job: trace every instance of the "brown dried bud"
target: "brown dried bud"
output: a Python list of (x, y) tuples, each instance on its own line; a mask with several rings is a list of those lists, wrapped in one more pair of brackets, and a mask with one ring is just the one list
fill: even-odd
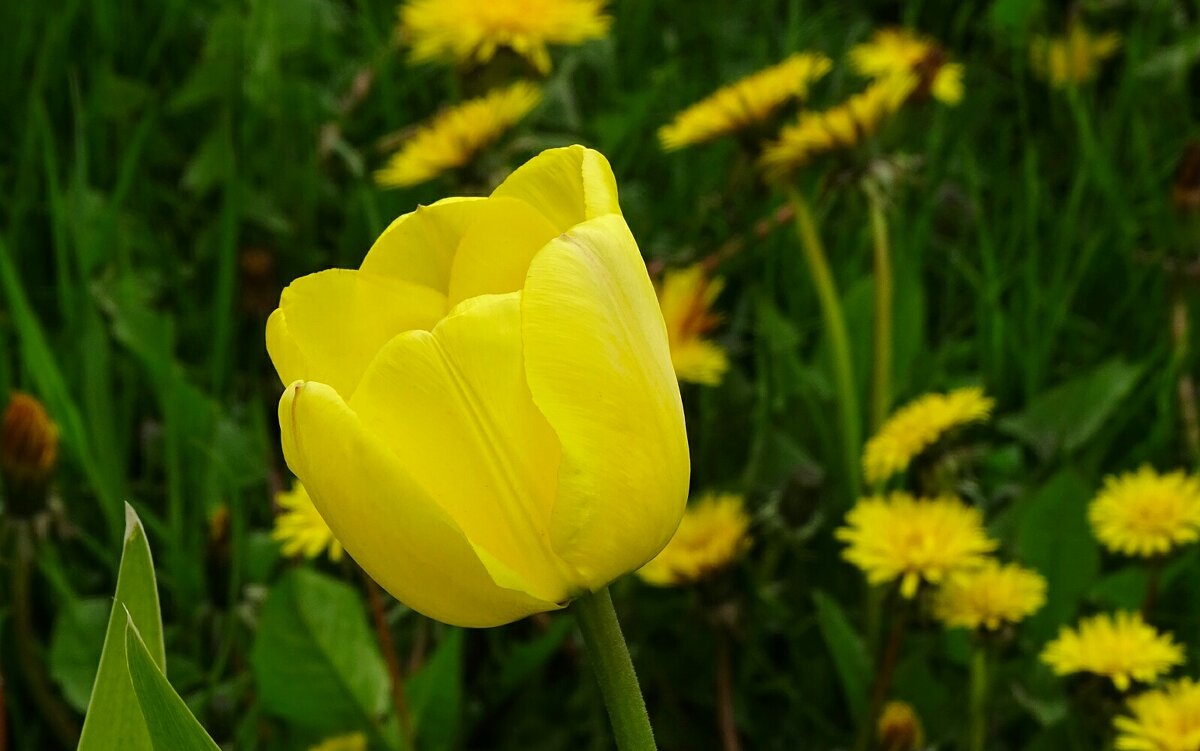
[(1172, 190), (1172, 201), (1176, 211), (1182, 214), (1193, 214), (1200, 213), (1200, 142), (1193, 141), (1186, 147), (1178, 165)]
[(31, 517), (45, 506), (48, 484), (56, 465), (58, 454), (58, 428), (50, 418), (41, 402), (29, 394), (15, 391), (9, 400), (0, 429), (0, 476), (3, 482), (8, 513), (18, 517)]
[(914, 751), (924, 746), (924, 734), (920, 721), (911, 705), (902, 701), (890, 701), (883, 708), (878, 723), (878, 731), (879, 748), (883, 751)]

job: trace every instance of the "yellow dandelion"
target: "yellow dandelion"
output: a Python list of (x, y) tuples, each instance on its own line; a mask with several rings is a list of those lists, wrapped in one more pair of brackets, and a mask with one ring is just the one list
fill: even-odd
[(936, 616), (948, 626), (972, 629), (997, 629), (1005, 623), (1017, 623), (1037, 611), (1045, 603), (1046, 581), (1039, 573), (1014, 564), (1003, 565), (990, 560), (974, 571), (957, 574), (949, 578), (936, 595), (934, 609)]
[(868, 483), (879, 483), (906, 469), (915, 458), (935, 443), (947, 432), (956, 427), (986, 419), (994, 406), (994, 401), (986, 397), (981, 388), (969, 387), (942, 394), (936, 393), (924, 395), (901, 408), (888, 418), (864, 448), (863, 461), (864, 476)]
[(1112, 552), (1132, 556), (1150, 557), (1164, 554), (1177, 546), (1196, 541), (1200, 536), (1200, 480), (1181, 471), (1161, 475), (1147, 465), (1134, 472), (1106, 478), (1102, 490), (1090, 505), (1088, 515), (1093, 530), (1098, 540)]
[(834, 536), (848, 544), (842, 556), (864, 572), (871, 583), (880, 585), (900, 578), (902, 596), (906, 598), (915, 596), (921, 580), (937, 585), (953, 574), (979, 567), (998, 544), (987, 536), (980, 511), (951, 496), (922, 499), (903, 492), (896, 492), (886, 496), (876, 496), (860, 499), (846, 516), (846, 526), (837, 529)]
[(881, 711), (877, 726), (878, 747), (882, 751), (914, 751), (924, 746), (924, 734), (922, 725), (913, 707), (905, 701), (894, 700), (886, 703)]
[(1119, 691), (1126, 691), (1133, 681), (1151, 683), (1185, 660), (1183, 651), (1170, 634), (1161, 634), (1143, 620), (1141, 614), (1130, 612), (1118, 612), (1114, 614), (1101, 614), (1081, 620), (1075, 629), (1062, 627), (1057, 638), (1047, 645), (1040, 657), (1059, 676), (1082, 672), (1108, 677)]
[(657, 586), (677, 586), (696, 582), (727, 566), (751, 544), (748, 532), (750, 518), (744, 508), (743, 498), (739, 495), (707, 493), (689, 505), (672, 539), (658, 555), (638, 571), (637, 575), (646, 583)]
[(906, 96), (921, 98), (932, 96), (945, 104), (956, 104), (962, 99), (964, 70), (961, 64), (951, 62), (946, 52), (933, 40), (906, 29), (883, 29), (876, 32), (869, 41), (853, 47), (849, 54), (851, 62), (857, 72), (872, 79), (891, 82), (906, 91)]
[(723, 287), (723, 279), (709, 277), (703, 265), (698, 263), (684, 269), (667, 271), (657, 290), (660, 305), (667, 329), (672, 362), (677, 376), (680, 380), (709, 385), (718, 385), (728, 368), (728, 361), (725, 349), (703, 337), (721, 321), (720, 316), (710, 310)]
[(400, 187), (418, 184), (433, 178), (446, 171), (466, 165), (483, 149), (491, 144), (529, 113), (541, 100), (541, 91), (535, 84), (522, 81), (446, 109), (415, 130), (397, 153), (390, 157), (385, 167), (375, 173), (376, 182), (383, 187)]
[(500, 48), (507, 48), (529, 61), (539, 72), (546, 73), (551, 67), (548, 45), (577, 45), (606, 35), (613, 19), (605, 13), (605, 0), (412, 0), (400, 8), (400, 34), (412, 45), (411, 56), (414, 61), (443, 60), (466, 64), (489, 62)]
[(272, 538), (282, 543), (282, 552), (287, 556), (301, 555), (310, 559), (318, 557), (327, 549), (329, 558), (335, 562), (341, 560), (343, 553), (342, 547), (314, 505), (304, 486), (297, 480), (290, 491), (281, 491), (275, 495), (276, 505), (282, 510), (276, 515)]
[(329, 738), (314, 746), (310, 747), (309, 751), (367, 751), (368, 747), (365, 735), (360, 732)]
[(1116, 751), (1200, 751), (1200, 684), (1188, 678), (1167, 683), (1161, 688), (1150, 690), (1129, 699), (1128, 704), (1129, 716), (1116, 717), (1114, 724), (1118, 734), (1115, 743)]
[(1065, 36), (1052, 38), (1036, 37), (1030, 47), (1031, 63), (1034, 71), (1053, 86), (1058, 88), (1087, 82), (1095, 77), (1102, 62), (1113, 55), (1121, 47), (1121, 35), (1115, 32), (1094, 34), (1081, 23), (1073, 23)]
[(810, 86), (830, 71), (832, 62), (823, 55), (815, 53), (797, 53), (778, 64), (760, 71), (719, 89), (713, 94), (679, 113), (672, 122), (659, 130), (658, 135), (664, 149), (670, 151), (694, 144), (705, 142), (764, 122), (789, 100), (806, 98)]
[(852, 149), (872, 137), (886, 118), (895, 111), (910, 92), (906, 87), (898, 87), (893, 80), (878, 81), (833, 108), (818, 112), (803, 112), (795, 123), (784, 127), (775, 140), (767, 144), (760, 159), (760, 164), (772, 178), (779, 178), (794, 169), (804, 166), (817, 156), (828, 152)]

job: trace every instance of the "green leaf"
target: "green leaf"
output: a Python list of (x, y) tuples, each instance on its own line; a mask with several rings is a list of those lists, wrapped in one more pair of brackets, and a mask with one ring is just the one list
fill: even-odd
[(313, 731), (344, 732), (349, 729), (378, 728), (390, 709), (390, 688), (387, 670), (368, 626), (365, 611), (358, 592), (345, 584), (306, 568), (297, 568), (285, 574), (271, 592), (263, 606), (258, 631), (251, 653), (251, 662), (264, 710)]
[[(406, 691), (418, 740), (417, 747), (429, 751), (437, 751), (453, 748), (462, 722), (463, 693), (462, 658), (463, 630), (455, 628), (449, 631), (427, 663), (407, 683)], [(571, 619), (561, 619), (569, 625)]]
[(1104, 425), (1134, 388), (1144, 369), (1142, 365), (1134, 365), (1118, 360), (1111, 360), (1088, 373), (1047, 391), (1031, 401), (1023, 412), (999, 421), (1000, 428), (1029, 444), (1046, 461), (1060, 450), (1069, 453), (1079, 449)]
[(126, 529), (122, 556), (112, 608), (110, 613), (100, 662), (78, 748), (80, 751), (121, 749), (125, 751), (150, 751), (154, 748), (131, 682), (125, 655), (125, 630), (130, 619), (138, 627), (152, 661), (161, 668), (166, 667), (160, 611), (153, 562), (143, 526), (133, 508), (126, 503)]
[(489, 698), (494, 702), (501, 702), (519, 688), (555, 654), (574, 626), (573, 620), (567, 616), (555, 619), (547, 629), (532, 639), (514, 647), (503, 657), (495, 695)]
[(51, 676), (61, 689), (66, 700), (79, 711), (86, 711), (103, 649), (105, 628), (112, 603), (111, 597), (71, 600), (61, 611), (55, 623), (51, 638), (48, 656), (48, 665)]
[(816, 607), (818, 624), (827, 648), (834, 662), (846, 701), (856, 719), (860, 719), (866, 715), (868, 688), (871, 678), (870, 658), (859, 634), (854, 630), (840, 605), (822, 591), (816, 590), (812, 596)]
[(219, 751), (219, 747), (208, 735), (170, 684), (160, 668), (152, 657), (130, 616), (126, 624), (125, 638), (128, 672), (150, 735), (152, 746), (155, 751)]

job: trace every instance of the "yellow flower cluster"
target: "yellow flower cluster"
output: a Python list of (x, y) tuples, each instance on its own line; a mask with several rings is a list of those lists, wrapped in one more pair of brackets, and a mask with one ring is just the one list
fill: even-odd
[(540, 72), (545, 73), (551, 69), (548, 45), (577, 45), (589, 40), (601, 38), (607, 33), (613, 19), (604, 12), (605, 0), (412, 0), (400, 8), (400, 36), (411, 44), (413, 61), (444, 60), (462, 63), (488, 63), (500, 48), (507, 48), (526, 59)]
[(717, 386), (728, 368), (728, 359), (724, 348), (703, 337), (720, 322), (720, 316), (710, 310), (723, 287), (723, 279), (709, 277), (703, 265), (698, 263), (684, 269), (667, 271), (657, 289), (660, 306), (667, 329), (673, 366), (679, 380)]
[(1076, 628), (1062, 628), (1057, 638), (1045, 647), (1040, 658), (1059, 675), (1085, 672), (1108, 677), (1119, 691), (1126, 691), (1134, 681), (1153, 682), (1172, 668), (1184, 662), (1183, 648), (1174, 642), (1170, 634), (1161, 634), (1143, 620), (1139, 613), (1119, 612), (1114, 614), (1101, 614), (1081, 620)]
[(853, 67), (861, 74), (877, 81), (884, 81), (904, 92), (904, 96), (930, 96), (946, 104), (957, 104), (963, 97), (963, 65), (949, 62), (946, 54), (933, 40), (906, 29), (893, 28), (878, 30), (868, 42), (857, 45), (849, 53)]
[(1006, 623), (1015, 624), (1038, 610), (1045, 603), (1046, 581), (1039, 573), (1014, 564), (1003, 565), (995, 561), (988, 561), (977, 569), (954, 575), (942, 586), (936, 596), (934, 606), (936, 616), (950, 627), (996, 630)]
[(881, 584), (899, 580), (902, 597), (913, 598), (922, 581), (938, 585), (954, 574), (979, 567), (997, 547), (997, 543), (988, 537), (984, 528), (982, 513), (953, 497), (917, 498), (903, 491), (861, 499), (846, 516), (846, 526), (836, 529), (835, 536), (848, 544), (842, 556), (863, 571), (872, 584)]
[(1107, 478), (1100, 493), (1091, 503), (1088, 514), (1095, 535), (1104, 546), (1113, 552), (1131, 556), (1151, 557), (1166, 554), (1177, 546), (1200, 539), (1200, 480), (1181, 471), (1160, 474), (1147, 465), (1137, 471)]
[(541, 100), (540, 88), (532, 83), (522, 81), (444, 110), (427, 123), (418, 127), (399, 150), (375, 176), (378, 184), (385, 187), (400, 187), (414, 185), (429, 180), (446, 171), (466, 165), (484, 148), (491, 144), (532, 110)]
[(1200, 748), (1200, 684), (1186, 678), (1166, 683), (1163, 687), (1145, 692), (1128, 700), (1129, 716), (1118, 717), (1114, 723), (1118, 734), (1114, 747), (1119, 751), (1195, 751)]
[(995, 402), (986, 396), (980, 388), (969, 387), (942, 394), (927, 394), (896, 411), (867, 443), (863, 456), (863, 472), (868, 483), (880, 483), (908, 467), (913, 460), (951, 429), (988, 418)]
[(1037, 36), (1030, 48), (1031, 63), (1035, 72), (1057, 88), (1084, 83), (1095, 77), (1102, 62), (1113, 55), (1121, 47), (1121, 36), (1114, 32), (1094, 34), (1081, 23), (1073, 23), (1065, 36), (1049, 38)]
[(832, 62), (823, 55), (815, 53), (797, 53), (778, 64), (760, 71), (722, 88), (678, 114), (671, 123), (661, 128), (658, 134), (664, 149), (669, 151), (708, 141), (764, 122), (790, 100), (806, 98), (810, 86), (832, 69)]
[(310, 559), (320, 556), (327, 550), (329, 558), (336, 562), (341, 560), (343, 553), (342, 547), (313, 503), (304, 485), (297, 481), (290, 491), (281, 491), (275, 495), (275, 503), (282, 511), (276, 516), (272, 538), (281, 543), (282, 552), (287, 556), (301, 555)]
[(646, 583), (657, 586), (677, 586), (696, 582), (727, 566), (751, 544), (748, 532), (751, 517), (745, 512), (743, 497), (732, 494), (716, 494), (708, 493), (689, 505), (673, 537), (657, 556), (638, 571), (637, 575)]

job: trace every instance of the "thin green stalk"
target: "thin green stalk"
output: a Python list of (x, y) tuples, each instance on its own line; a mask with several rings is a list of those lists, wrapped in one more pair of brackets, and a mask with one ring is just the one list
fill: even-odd
[(874, 275), (874, 340), (871, 397), (870, 428), (873, 433), (886, 421), (891, 404), (891, 380), (893, 341), (893, 305), (894, 291), (892, 267), (887, 222), (881, 198), (875, 189), (868, 187), (867, 192), (873, 243)]
[(607, 588), (578, 597), (571, 607), (581, 630), (590, 660), (607, 707), (617, 747), (622, 751), (653, 751), (656, 747), (653, 733), (632, 662)]
[(850, 501), (859, 495), (860, 414), (845, 319), (839, 295), (807, 201), (792, 187), (787, 190), (788, 201), (795, 215), (797, 232), (818, 298), (822, 318), (833, 359), (834, 375), (842, 437), (842, 444)]
[(968, 751), (982, 751), (985, 747), (987, 722), (988, 664), (987, 646), (983, 639), (977, 637), (973, 643), (970, 671), (970, 701)]

